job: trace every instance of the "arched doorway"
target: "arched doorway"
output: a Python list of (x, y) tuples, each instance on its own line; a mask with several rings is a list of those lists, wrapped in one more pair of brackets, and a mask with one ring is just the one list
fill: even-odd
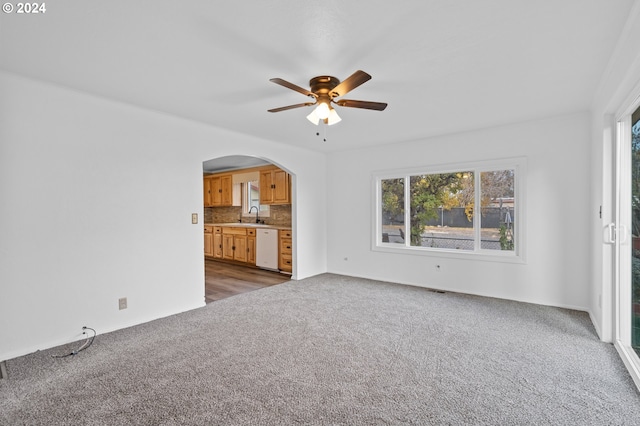
[(203, 161), (203, 195), (205, 258), (205, 299), (207, 303), (244, 292), (262, 288), (288, 281), (294, 272), (293, 231), (294, 222), (293, 218), (295, 194), (292, 181), (295, 177), (286, 169), (267, 159), (243, 155), (234, 155), (215, 158)]

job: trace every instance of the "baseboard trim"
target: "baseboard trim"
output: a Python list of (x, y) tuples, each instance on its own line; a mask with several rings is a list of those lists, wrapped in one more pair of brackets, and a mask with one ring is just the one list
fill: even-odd
[(607, 341), (603, 339), (602, 333), (600, 327), (600, 325), (596, 320), (591, 310), (587, 310), (591, 322), (594, 328), (599, 339), (604, 342), (608, 343), (612, 343), (611, 341)]
[(640, 392), (640, 366), (638, 363), (636, 354), (631, 353), (633, 349), (623, 346), (619, 341), (615, 341), (614, 346), (623, 362), (632, 379), (634, 383)]
[(388, 279), (364, 274), (354, 274), (350, 272), (332, 271), (328, 271), (327, 273), (371, 280), (424, 288), (432, 290), (438, 290), (453, 293), (463, 294), (497, 299), (506, 300), (543, 306), (546, 306), (585, 312), (589, 311), (587, 307), (575, 305), (531, 300), (526, 300), (518, 298), (513, 298), (505, 296), (501, 296), (480, 291), (471, 291), (454, 287), (431, 286), (431, 285), (399, 280), (392, 281)]
[(6, 361), (1, 361), (0, 364), (0, 380), (7, 379), (8, 377), (8, 375), (6, 365)]

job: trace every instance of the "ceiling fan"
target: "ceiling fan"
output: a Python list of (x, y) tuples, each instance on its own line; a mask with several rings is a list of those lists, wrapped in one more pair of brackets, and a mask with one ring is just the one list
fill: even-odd
[(313, 78), (309, 81), (310, 91), (301, 87), (279, 78), (272, 78), (270, 81), (308, 96), (314, 98), (314, 102), (301, 103), (268, 110), (268, 112), (278, 112), (303, 107), (318, 105), (306, 118), (314, 124), (318, 125), (321, 119), (325, 124), (331, 125), (341, 121), (341, 119), (331, 104), (333, 104), (343, 107), (360, 108), (381, 111), (387, 107), (387, 103), (367, 101), (341, 99), (336, 101), (335, 98), (342, 96), (361, 85), (372, 78), (368, 73), (358, 70), (342, 82), (334, 76), (318, 76)]

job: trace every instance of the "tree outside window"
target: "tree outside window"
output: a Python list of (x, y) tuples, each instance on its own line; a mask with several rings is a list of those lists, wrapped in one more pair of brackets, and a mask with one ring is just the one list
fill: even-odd
[[(382, 244), (393, 243), (411, 247), (451, 250), (474, 251), (490, 250), (515, 253), (516, 247), (516, 232), (515, 221), (516, 195), (515, 190), (516, 168), (485, 169), (475, 170), (470, 168), (464, 171), (441, 173), (412, 174), (401, 177), (380, 180), (380, 204), (382, 224)], [(410, 198), (405, 201), (405, 190)], [(404, 188), (407, 181), (410, 188)], [(408, 228), (408, 237), (404, 238)]]

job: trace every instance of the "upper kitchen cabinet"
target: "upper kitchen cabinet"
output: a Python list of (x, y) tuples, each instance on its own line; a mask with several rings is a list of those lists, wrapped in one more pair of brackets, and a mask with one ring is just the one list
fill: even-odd
[(221, 206), (231, 206), (233, 202), (232, 193), (233, 195), (232, 174), (225, 174), (221, 175), (208, 175), (204, 176), (203, 184), (204, 198), (204, 207)]
[(265, 170), (260, 171), (260, 204), (268, 205), (285, 204), (291, 204), (290, 189), (290, 175), (281, 169), (275, 168), (277, 169)]

